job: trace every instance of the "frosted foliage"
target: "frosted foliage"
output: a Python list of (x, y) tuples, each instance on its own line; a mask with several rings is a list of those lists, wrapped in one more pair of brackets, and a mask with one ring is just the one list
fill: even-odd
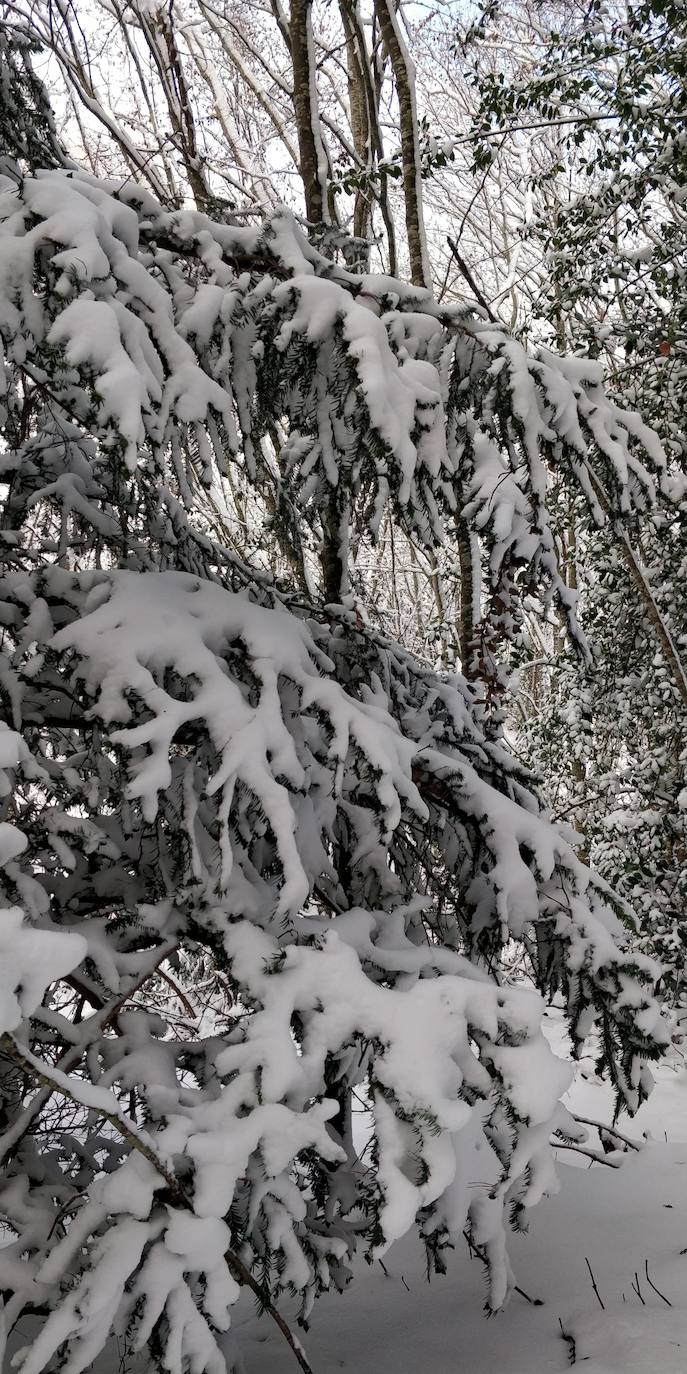
[[(525, 723), (517, 747), (548, 784), (557, 809), (572, 808), (594, 867), (631, 904), (640, 921), (638, 945), (660, 960), (666, 999), (678, 1004), (685, 999), (686, 902), (687, 871), (683, 859), (687, 827), (687, 766), (685, 705), (663, 653), (652, 645), (655, 630), (617, 553), (614, 539), (597, 539), (585, 558), (585, 574), (580, 583), (595, 653), (594, 670), (581, 674), (579, 666), (561, 654), (544, 709)], [(648, 513), (641, 531), (642, 563), (652, 600), (677, 650), (685, 640), (684, 578), (687, 572), (685, 501), (672, 511)]]
[[(23, 662), (47, 665), (16, 677), (29, 738), (38, 682), (63, 685), (99, 746), (76, 770), (68, 754), (48, 766), (67, 804), (43, 813), (42, 878), (15, 875), (44, 926), (46, 888), (71, 933), (31, 932), (30, 939), (66, 942), (47, 954), (56, 980), (66, 955), (95, 971), (103, 1007), (188, 933), (212, 949), (236, 988), (237, 1010), (220, 1033), (185, 1041), (144, 1010), (119, 1013), (117, 1039), (104, 1035), (100, 1011), (75, 1036), (86, 1047), (92, 1087), (65, 1077), (71, 1098), (128, 1133), (125, 1157), (103, 1126), (82, 1127), (108, 1161), (64, 1236), (59, 1228), (30, 1246), (32, 1270), (48, 1274), (57, 1294), (85, 1235), (89, 1264), (76, 1290), (66, 1289), (21, 1368), (35, 1374), (68, 1341), (72, 1371), (89, 1367), (111, 1322), (140, 1346), (155, 1328), (185, 1358), (219, 1369), (216, 1335), (226, 1328), (238, 1288), (227, 1254), (233, 1230), (249, 1253), (273, 1255), (275, 1284), (302, 1292), (306, 1309), (319, 1288), (346, 1282), (346, 1260), (360, 1243), (379, 1253), (419, 1218), (429, 1246), (440, 1247), (467, 1227), (489, 1257), (492, 1305), (499, 1306), (510, 1290), (504, 1219), (555, 1187), (549, 1136), (566, 1122), (558, 1101), (571, 1075), (541, 1037), (541, 999), (532, 991), (498, 986), (477, 952), (526, 933), (548, 950), (543, 966), (569, 993), (571, 1012), (595, 1002), (612, 1037), (623, 1031), (614, 1072), (628, 1102), (640, 1100), (642, 1050), (661, 1030), (648, 988), (651, 964), (624, 956), (614, 940), (618, 924), (574, 853), (509, 774), (509, 756), (479, 735), (460, 685), (425, 674), (395, 646), (374, 645), (388, 689), (354, 695), (336, 678), (337, 638), (368, 650), (362, 632), (303, 620), (182, 572), (68, 574), (56, 567), (35, 578), (9, 574), (2, 586), (6, 624), (20, 604), (36, 634)], [(440, 939), (427, 861), (409, 864), (410, 837), (421, 826), (456, 893), (451, 937)], [(331, 1126), (355, 1086), (368, 1095), (376, 1168), (365, 1170), (347, 1128)], [(181, 1211), (169, 1213), (167, 1171), (184, 1159)], [(0, 1272), (14, 1274), (28, 1240), (21, 1228), (16, 1244), (1, 1252)], [(335, 858), (350, 830), (348, 895), (338, 880)], [(146, 1107), (143, 1133), (123, 1108), (133, 1091)], [(83, 909), (89, 889), (101, 898), (103, 914), (90, 918)], [(473, 852), (468, 875), (456, 882), (459, 852)], [(33, 969), (41, 988), (22, 1009), (26, 1015), (51, 975)], [(168, 895), (142, 905), (163, 878)], [(104, 914), (124, 900), (126, 922)], [(101, 856), (94, 880), (88, 855)], [(119, 815), (107, 802), (120, 792)]]
[[(27, 330), (38, 356), (56, 347), (90, 388), (87, 417), (131, 469), (154, 458), (163, 465), (171, 441), (174, 484), (178, 483), (181, 434), (187, 432), (208, 481), (212, 449), (221, 472), (239, 451), (251, 479), (275, 481), (274, 465), (265, 471), (264, 437), (277, 425), (283, 437), (277, 459), (280, 508), (316, 528), (324, 503), (343, 530), (358, 501), (373, 537), (390, 500), (401, 523), (427, 546), (443, 543), (461, 514), (476, 524), (483, 541), (487, 584), (497, 590), (515, 569), (530, 568), (565, 611), (571, 631), (580, 639), (573, 596), (561, 577), (545, 504), (551, 470), (562, 464), (582, 487), (599, 522), (604, 520), (588, 478), (589, 455), (595, 455), (622, 510), (647, 504), (666, 465), (659, 443), (637, 416), (616, 406), (604, 394), (598, 363), (528, 353), (515, 340), (456, 306), (438, 306), (425, 291), (387, 277), (356, 276), (317, 254), (285, 211), (255, 228), (218, 224), (196, 211), (165, 212), (138, 187), (98, 182), (84, 173), (55, 171), (0, 186), (0, 329), (10, 363), (23, 364)], [(56, 499), (85, 510), (85, 482), (64, 473)], [(49, 276), (50, 290), (37, 296), (33, 271), (38, 261)], [(179, 494), (190, 501), (187, 480)]]
[[(318, 254), (285, 212), (251, 229), (161, 208), (138, 188), (51, 171), (3, 180), (0, 204), (0, 326), (3, 421), (0, 691), (6, 724), (0, 731), (2, 895), (0, 1208), (8, 1231), (0, 1253), (7, 1330), (37, 1313), (36, 1336), (16, 1360), (22, 1374), (91, 1368), (112, 1329), (128, 1351), (146, 1349), (169, 1374), (225, 1374), (221, 1344), (240, 1288), (248, 1284), (272, 1313), (281, 1292), (299, 1296), (304, 1316), (321, 1290), (346, 1287), (355, 1251), (374, 1256), (417, 1224), (433, 1264), (466, 1231), (488, 1263), (490, 1306), (501, 1306), (512, 1286), (505, 1236), (556, 1183), (550, 1138), (578, 1131), (559, 1103), (571, 1073), (541, 1037), (542, 996), (560, 992), (577, 1042), (598, 1022), (601, 1059), (621, 1103), (633, 1111), (651, 1086), (647, 1065), (666, 1038), (652, 993), (656, 966), (626, 949), (631, 914), (582, 864), (566, 831), (551, 824), (528, 775), (491, 727), (474, 684), (435, 671), (370, 627), (344, 588), (351, 531), (371, 536), (388, 517), (433, 549), (467, 526), (490, 588), (507, 587), (512, 634), (517, 628), (516, 574), (575, 607), (560, 581), (545, 502), (552, 471), (561, 463), (588, 490), (588, 463), (601, 464), (623, 508), (651, 501), (663, 458), (651, 435), (606, 399), (595, 364), (529, 355), (505, 334), (394, 279), (354, 276)], [(235, 509), (265, 519), (259, 537), (300, 565), (300, 589), (245, 564), (226, 533), (230, 495)], [(317, 571), (315, 553), (328, 534), (341, 564), (338, 587)], [(517, 946), (533, 979), (511, 983), (503, 959)]]
[(25, 926), (22, 912), (16, 908), (3, 908), (0, 913), (0, 1034), (13, 1030), (39, 1006), (47, 988), (54, 980), (69, 972), (80, 963), (86, 952), (85, 943), (79, 936), (46, 930), (35, 931)]
[[(40, 1004), (47, 989), (54, 980), (72, 971), (86, 956), (86, 944), (80, 936), (53, 929), (34, 930), (25, 923), (23, 912), (17, 907), (0, 907), (0, 1035), (16, 1029)], [(21, 736), (3, 724), (0, 728), (0, 786), (7, 783), (7, 770), (15, 768), (24, 752)], [(15, 826), (3, 820), (0, 824), (0, 869), (7, 867), (27, 849), (27, 837)]]

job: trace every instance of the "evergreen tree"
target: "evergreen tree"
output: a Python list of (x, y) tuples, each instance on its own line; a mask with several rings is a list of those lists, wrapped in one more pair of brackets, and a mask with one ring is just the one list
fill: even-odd
[(3, 21), (0, 25), (0, 170), (15, 172), (37, 167), (52, 168), (67, 165), (69, 160), (57, 136), (52, 111), (43, 85), (33, 69), (32, 58), (40, 49), (37, 41), (24, 26)]
[(508, 11), (490, 4), (470, 33), (478, 100), (473, 129), (476, 163), (487, 163), (512, 130), (549, 130), (549, 138), (540, 149), (533, 185), (534, 204), (531, 231), (546, 252), (546, 294), (537, 301), (538, 312), (549, 317), (559, 338), (562, 325), (573, 347), (604, 354), (616, 389), (662, 432), (669, 452), (679, 457), (685, 448), (685, 389), (687, 385), (687, 321), (685, 301), (687, 266), (687, 213), (684, 202), (687, 160), (684, 135), (687, 101), (684, 73), (687, 62), (687, 17), (682, 0), (635, 0), (622, 10), (603, 0), (591, 0), (583, 20), (555, 8), (541, 11), (536, 69), (506, 74), (479, 61), (479, 39), (488, 27), (508, 22)]
[[(687, 946), (687, 734), (685, 709), (667, 662), (618, 549), (618, 532), (578, 531), (583, 620), (594, 647), (594, 664), (585, 668), (570, 651), (558, 654), (535, 709), (518, 728), (518, 748), (541, 778), (555, 815), (572, 822), (582, 832), (587, 860), (632, 907), (640, 921), (638, 945), (661, 961), (663, 993), (671, 1006), (684, 1007)], [(674, 628), (685, 625), (684, 589), (687, 564), (685, 541), (685, 502), (681, 502), (671, 515), (658, 511), (642, 525), (643, 574), (664, 623)], [(687, 640), (684, 632), (675, 639), (682, 654)]]
[[(556, 535), (569, 560), (569, 574), (579, 593), (580, 616), (594, 647), (594, 670), (564, 652), (549, 675), (549, 686), (522, 735), (527, 757), (541, 775), (555, 810), (567, 813), (585, 834), (590, 862), (641, 915), (641, 943), (661, 958), (670, 1001), (685, 997), (685, 886), (687, 754), (687, 606), (684, 593), (687, 546), (685, 538), (687, 359), (687, 217), (684, 206), (687, 27), (684, 4), (645, 0), (622, 9), (593, 0), (583, 19), (554, 10), (540, 12), (538, 71), (521, 71), (508, 81), (475, 58), (480, 102), (474, 129), (478, 163), (490, 158), (494, 128), (549, 127), (533, 189), (533, 232), (547, 257), (547, 295), (536, 303), (557, 338), (603, 359), (619, 403), (638, 409), (657, 427), (668, 455), (673, 500), (617, 518), (601, 481), (593, 483), (598, 504), (595, 521), (569, 485), (561, 484)], [(509, 24), (508, 10), (490, 7), (472, 33), (476, 54), (486, 26)]]
[[(475, 650), (486, 663), (496, 636), (518, 639), (523, 596), (557, 602), (583, 652), (573, 596), (559, 567), (546, 499), (551, 470), (590, 492), (589, 472), (600, 470), (618, 505), (650, 501), (665, 460), (652, 433), (604, 395), (598, 363), (528, 353), (493, 325), (390, 277), (358, 276), (319, 252), (285, 211), (256, 225), (163, 207), (132, 181), (105, 182), (75, 169), (23, 170), (14, 156), (0, 181), (0, 339), (2, 346), (3, 573), (0, 581), (3, 819), (0, 993), (2, 1212), (10, 1238), (0, 1251), (6, 1332), (33, 1314), (36, 1332), (18, 1360), (23, 1374), (38, 1374), (63, 1359), (70, 1374), (90, 1368), (112, 1331), (168, 1371), (224, 1374), (223, 1339), (240, 1286), (250, 1287), (280, 1326), (302, 1368), (308, 1361), (274, 1305), (282, 1291), (301, 1295), (303, 1316), (320, 1290), (346, 1284), (354, 1251), (375, 1255), (417, 1223), (433, 1261), (465, 1230), (489, 1266), (489, 1307), (501, 1306), (512, 1284), (504, 1235), (554, 1183), (551, 1134), (579, 1140), (580, 1128), (559, 1102), (571, 1075), (542, 1038), (540, 997), (506, 979), (502, 954), (517, 941), (543, 994), (563, 993), (576, 1045), (598, 1024), (601, 1067), (613, 1077), (619, 1105), (634, 1111), (651, 1085), (647, 1065), (667, 1038), (652, 994), (656, 965), (628, 947), (618, 915), (631, 916), (547, 818), (531, 779), (500, 740), (489, 700), (463, 677), (438, 675), (370, 624), (350, 554), (351, 533), (373, 540), (385, 513), (430, 551), (449, 539), (459, 518), (491, 613), (477, 628)], [(275, 580), (231, 546), (235, 522), (254, 523), (284, 574)], [(373, 1143), (364, 1155), (352, 1111), (361, 1093)], [(210, 989), (202, 1014), (193, 988)]]

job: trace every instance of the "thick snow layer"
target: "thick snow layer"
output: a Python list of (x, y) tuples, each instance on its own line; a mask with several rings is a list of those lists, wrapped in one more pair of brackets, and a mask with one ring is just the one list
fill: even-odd
[[(645, 1131), (653, 1137), (639, 1153), (629, 1153), (619, 1169), (590, 1163), (583, 1157), (562, 1149), (559, 1164), (561, 1190), (533, 1212), (529, 1235), (510, 1241), (517, 1285), (543, 1305), (534, 1307), (515, 1292), (506, 1310), (487, 1320), (481, 1311), (485, 1292), (482, 1266), (462, 1249), (448, 1259), (447, 1274), (426, 1281), (421, 1244), (408, 1237), (390, 1250), (383, 1263), (357, 1274), (349, 1293), (327, 1295), (316, 1304), (304, 1344), (316, 1374), (352, 1371), (379, 1374), (560, 1374), (571, 1367), (572, 1348), (584, 1374), (684, 1374), (687, 1364), (687, 1070), (679, 1050), (655, 1070), (657, 1089), (633, 1121), (621, 1120), (619, 1130), (641, 1142)], [(278, 1337), (242, 1298), (226, 1349), (242, 1348), (244, 1374), (287, 1374), (286, 1358)], [(565, 1101), (575, 1111), (600, 1121), (612, 1120), (611, 1094), (584, 1063)], [(552, 1045), (563, 1052), (565, 1034), (558, 1011), (547, 1016)], [(594, 1294), (587, 1259), (606, 1309), (602, 1310)], [(662, 1299), (647, 1282), (647, 1275), (672, 1306)], [(590, 1143), (598, 1148), (598, 1136), (591, 1130)]]
[[(72, 971), (83, 959), (87, 952), (87, 943), (80, 935), (49, 930), (36, 930), (24, 924), (23, 912), (18, 908), (2, 908), (0, 912), (0, 1034), (14, 1030), (23, 1018), (31, 1014), (40, 1003), (46, 988), (56, 979)], [(16, 836), (21, 833), (8, 826)]]

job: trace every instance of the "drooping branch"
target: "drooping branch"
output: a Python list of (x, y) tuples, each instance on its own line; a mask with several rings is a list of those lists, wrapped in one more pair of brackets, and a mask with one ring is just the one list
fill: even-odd
[[(78, 1043), (67, 1049), (54, 1066), (63, 1074), (69, 1073), (81, 1060), (88, 1049), (116, 1019), (120, 1010), (149, 980), (177, 946), (176, 941), (165, 941), (161, 948), (155, 950), (153, 963), (128, 984), (125, 989), (106, 1003), (85, 1023)], [(0, 1137), (0, 1166), (13, 1153), (37, 1116), (46, 1104), (55, 1089), (51, 1084), (44, 1084), (7, 1129)]]
[[(0, 1036), (0, 1051), (40, 1087), (48, 1097), (57, 1092), (78, 1105), (87, 1105), (112, 1126), (133, 1151), (143, 1156), (164, 1181), (172, 1199), (177, 1206), (193, 1214), (193, 1200), (186, 1192), (173, 1170), (158, 1154), (149, 1136), (141, 1131), (127, 1116), (113, 1097), (111, 1111), (100, 1100), (111, 1095), (107, 1090), (81, 1085), (79, 1091), (73, 1090), (68, 1077), (62, 1072), (44, 1064), (28, 1051), (20, 1047), (12, 1036), (6, 1033)], [(238, 1283), (252, 1292), (263, 1309), (276, 1324), (290, 1348), (303, 1374), (313, 1374), (312, 1368), (299, 1341), (282, 1315), (272, 1302), (269, 1294), (248, 1269), (234, 1249), (225, 1251), (225, 1261)]]

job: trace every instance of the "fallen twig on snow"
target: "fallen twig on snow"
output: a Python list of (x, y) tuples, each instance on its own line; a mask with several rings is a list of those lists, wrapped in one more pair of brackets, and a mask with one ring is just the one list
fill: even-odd
[(602, 1310), (605, 1310), (605, 1305), (599, 1292), (589, 1259), (585, 1255), (585, 1261), (591, 1278), (593, 1289)]

